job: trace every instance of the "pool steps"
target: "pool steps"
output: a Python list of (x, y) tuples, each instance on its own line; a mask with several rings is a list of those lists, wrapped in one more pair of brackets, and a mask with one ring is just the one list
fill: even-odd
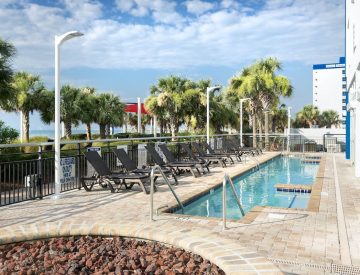
[(293, 192), (306, 193), (311, 193), (312, 188), (313, 187), (309, 185), (293, 184), (276, 184), (275, 187), (277, 191)]

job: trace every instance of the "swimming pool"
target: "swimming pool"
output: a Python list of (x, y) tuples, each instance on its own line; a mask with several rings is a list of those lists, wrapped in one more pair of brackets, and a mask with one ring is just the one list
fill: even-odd
[[(270, 206), (288, 208), (306, 208), (310, 194), (306, 193), (290, 192), (277, 191), (275, 185), (280, 183), (285, 184), (292, 184), (313, 185), (319, 165), (318, 163), (303, 163), (301, 157), (279, 156), (261, 165), (259, 170), (250, 171), (233, 179), (235, 188), (245, 212), (249, 212), (254, 206)], [(222, 217), (222, 186), (212, 190), (184, 206), (184, 214), (190, 215), (210, 217)], [(229, 184), (228, 183), (226, 191), (227, 218), (238, 219), (242, 217)], [(181, 208), (175, 213), (182, 213)]]

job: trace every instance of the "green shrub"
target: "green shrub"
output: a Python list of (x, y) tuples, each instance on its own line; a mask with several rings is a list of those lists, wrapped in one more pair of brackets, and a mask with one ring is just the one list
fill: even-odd
[(19, 132), (13, 128), (6, 126), (4, 122), (0, 120), (0, 144), (7, 144), (12, 142), (18, 138), (19, 134)]

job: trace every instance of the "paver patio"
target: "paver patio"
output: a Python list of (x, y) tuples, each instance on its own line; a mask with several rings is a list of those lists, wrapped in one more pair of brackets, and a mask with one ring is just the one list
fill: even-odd
[[(152, 239), (180, 246), (207, 258), (224, 269), (227, 273), (242, 274), (246, 271), (255, 274), (261, 272), (278, 273), (277, 268), (271, 262), (275, 263), (284, 272), (292, 272), (304, 274), (311, 273), (330, 273), (336, 266), (331, 264), (360, 266), (360, 181), (354, 179), (352, 169), (349, 163), (345, 161), (343, 155), (323, 154), (326, 160), (319, 209), (315, 211), (261, 207), (255, 208), (243, 221), (228, 221), (228, 229), (223, 231), (221, 219), (208, 219), (170, 214), (155, 215), (155, 221), (150, 222), (149, 211), (149, 196), (137, 191), (125, 191), (118, 193), (111, 193), (107, 190), (99, 190), (91, 192), (75, 191), (64, 193), (61, 199), (55, 201), (48, 198), (16, 204), (0, 208), (0, 242), (5, 242), (60, 235), (87, 234), (118, 235)], [(213, 187), (221, 182), (226, 171), (231, 177), (253, 167), (251, 161), (246, 164), (236, 164), (224, 169), (219, 167), (213, 168), (211, 173), (195, 179), (191, 177), (181, 177), (180, 184), (174, 188), (179, 197), (184, 200)], [(166, 185), (161, 184), (154, 196), (154, 209), (175, 204), (176, 202)], [(344, 219), (338, 221), (337, 199), (333, 157), (335, 160), (341, 194)], [(264, 162), (279, 153), (267, 153), (260, 158)], [(343, 223), (346, 230), (346, 237), (338, 231)], [(346, 253), (347, 246), (349, 254)]]

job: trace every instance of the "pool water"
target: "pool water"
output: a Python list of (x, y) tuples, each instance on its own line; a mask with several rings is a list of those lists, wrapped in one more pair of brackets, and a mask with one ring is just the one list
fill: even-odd
[[(315, 179), (318, 168), (318, 163), (302, 163), (300, 157), (294, 157), (282, 156), (275, 158), (260, 166), (259, 170), (248, 172), (233, 179), (236, 191), (245, 212), (249, 212), (254, 206), (270, 206), (288, 208), (306, 208), (310, 194), (306, 193), (290, 192), (276, 191), (275, 184), (301, 184), (312, 185)], [(200, 197), (184, 206), (184, 214), (190, 215), (210, 217), (222, 217), (222, 186), (221, 186)], [(236, 202), (229, 183), (226, 190), (227, 218), (238, 219), (242, 217), (241, 213)], [(181, 209), (175, 213), (182, 213)]]

